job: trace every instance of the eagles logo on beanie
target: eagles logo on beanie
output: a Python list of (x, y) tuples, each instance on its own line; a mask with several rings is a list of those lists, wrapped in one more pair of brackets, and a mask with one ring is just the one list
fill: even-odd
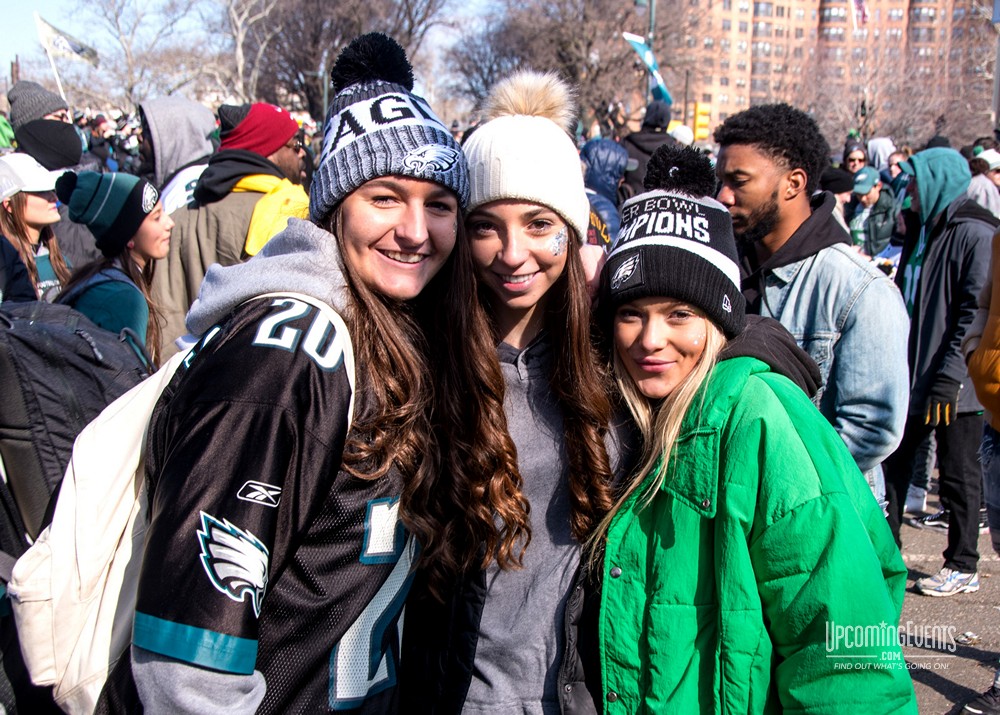
[(523, 71), (501, 81), (491, 91), (485, 106), (486, 123), (476, 129), (464, 146), (469, 164), (472, 187), (469, 210), (497, 200), (520, 200), (545, 205), (557, 213), (575, 230), (578, 241), (586, 241), (590, 218), (590, 205), (586, 193), (579, 153), (568, 132), (576, 121), (576, 109), (572, 91), (557, 75)]
[(737, 250), (730, 215), (723, 205), (706, 195), (714, 188), (714, 177), (710, 160), (694, 148), (664, 145), (657, 149), (650, 159), (645, 185), (650, 190), (627, 201), (623, 206), (621, 228), (603, 270), (601, 280), (602, 312), (612, 312), (621, 304), (647, 297), (667, 297), (689, 303), (701, 309), (730, 339), (740, 333), (745, 325), (745, 300), (741, 292)]
[(107, 257), (112, 258), (120, 254), (136, 233), (148, 214), (153, 211), (159, 199), (158, 191), (146, 181), (130, 174), (120, 173), (101, 173), (85, 171), (78, 174), (67, 172), (56, 181), (56, 193), (60, 200), (69, 207), (69, 217), (72, 221), (87, 225), (95, 237), (97, 248)]
[(401, 46), (383, 33), (370, 33), (354, 39), (338, 58), (331, 72), (331, 85), (335, 91), (325, 129), (323, 149), (310, 188), (310, 216), (314, 223), (321, 223), (345, 197), (368, 181), (382, 176), (397, 175), (433, 181), (454, 191), (462, 208), (467, 204), (469, 192), (468, 171), (464, 155), (448, 129), (430, 108), (426, 101), (412, 93), (413, 81), (412, 69)]

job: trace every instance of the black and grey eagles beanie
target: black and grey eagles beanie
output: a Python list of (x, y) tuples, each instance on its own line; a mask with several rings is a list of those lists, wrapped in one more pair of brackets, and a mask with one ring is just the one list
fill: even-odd
[(382, 176), (397, 175), (433, 181), (454, 191), (463, 211), (469, 199), (469, 177), (465, 157), (449, 130), (430, 108), (424, 99), (412, 94), (413, 73), (403, 49), (392, 38), (380, 33), (370, 33), (354, 39), (338, 57), (330, 76), (334, 95), (325, 127), (323, 149), (311, 184), (310, 197), (310, 218), (316, 223), (322, 222), (345, 197), (368, 181)]
[(697, 150), (687, 147), (663, 145), (651, 156), (644, 185), (650, 190), (627, 201), (622, 208), (621, 228), (602, 272), (601, 283), (602, 314), (609, 315), (621, 304), (646, 297), (668, 297), (689, 303), (701, 309), (730, 339), (739, 334), (745, 326), (745, 301), (741, 293), (737, 252), (730, 215), (723, 205), (708, 196), (714, 189), (715, 180), (710, 160)]

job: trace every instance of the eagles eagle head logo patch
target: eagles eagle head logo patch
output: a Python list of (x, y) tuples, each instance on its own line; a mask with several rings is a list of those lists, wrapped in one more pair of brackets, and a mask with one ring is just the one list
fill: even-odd
[(142, 209), (144, 213), (148, 214), (152, 212), (159, 197), (155, 188), (151, 185), (147, 183), (143, 188), (142, 197)]
[(459, 160), (459, 152), (446, 146), (434, 145), (427, 145), (410, 151), (403, 159), (403, 164), (406, 169), (415, 172), (426, 172), (426, 171), (443, 173), (451, 170)]
[(252, 534), (237, 527), (226, 520), (220, 521), (211, 515), (201, 512), (202, 529), (197, 532), (201, 548), (201, 562), (213, 586), (234, 601), (244, 602), (249, 595), (256, 617), (260, 617), (261, 605), (268, 583), (269, 554), (267, 548)]
[(611, 282), (611, 290), (618, 290), (635, 272), (639, 264), (640, 254), (637, 252), (623, 261), (612, 277)]

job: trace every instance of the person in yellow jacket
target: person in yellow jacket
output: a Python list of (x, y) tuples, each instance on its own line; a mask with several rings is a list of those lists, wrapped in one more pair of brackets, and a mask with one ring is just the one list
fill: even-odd
[(299, 136), (299, 125), (285, 109), (266, 103), (223, 105), (219, 108), (221, 146), (197, 181), (192, 203), (175, 211), (171, 217), (176, 224), (168, 256), (158, 263), (153, 285), (153, 298), (162, 309), (165, 322), (161, 336), (161, 354), (165, 360), (176, 351), (174, 341), (186, 333), (184, 320), (209, 266), (216, 263), (226, 266), (235, 264), (257, 253), (270, 238), (285, 228), (289, 218), (306, 218), (308, 214), (308, 197), (301, 185), (305, 174), (305, 151)]
[[(983, 489), (993, 548), (1000, 555), (1000, 230), (992, 237), (990, 275), (979, 296), (977, 313), (964, 338), (962, 344), (976, 396), (985, 410), (984, 434), (980, 452), (983, 474)], [(964, 711), (972, 713), (1000, 713), (1000, 669), (998, 669), (990, 688), (965, 705)]]

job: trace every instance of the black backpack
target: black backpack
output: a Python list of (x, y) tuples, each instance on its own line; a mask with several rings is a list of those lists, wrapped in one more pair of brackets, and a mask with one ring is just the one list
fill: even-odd
[(65, 305), (34, 302), (0, 304), (0, 454), (6, 477), (0, 484), (0, 551), (19, 557), (51, 517), (49, 506), (65, 472), (77, 434), (109, 404), (148, 376), (150, 369), (133, 347), (142, 342), (128, 329), (118, 336), (97, 326), (79, 312)]

